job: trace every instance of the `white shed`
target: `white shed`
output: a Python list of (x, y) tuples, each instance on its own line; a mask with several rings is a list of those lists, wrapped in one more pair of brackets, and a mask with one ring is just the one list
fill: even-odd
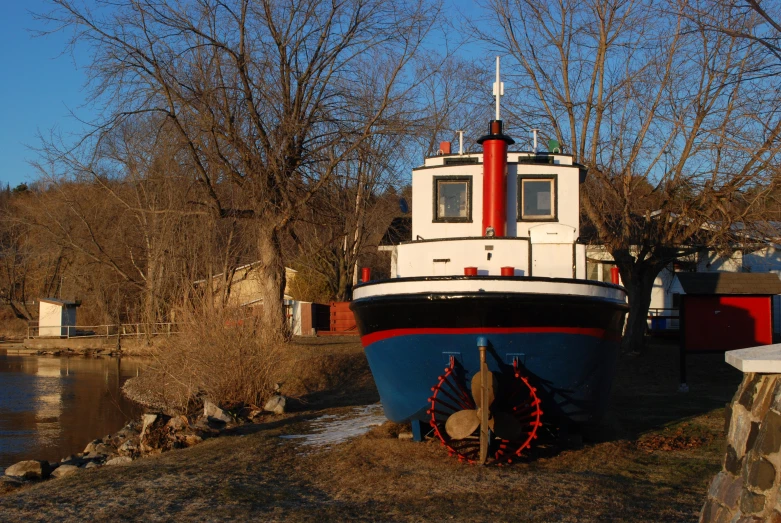
[(79, 302), (65, 301), (52, 298), (43, 298), (39, 300), (39, 336), (60, 337), (75, 333), (75, 329), (68, 329), (76, 326), (76, 309), (80, 304)]

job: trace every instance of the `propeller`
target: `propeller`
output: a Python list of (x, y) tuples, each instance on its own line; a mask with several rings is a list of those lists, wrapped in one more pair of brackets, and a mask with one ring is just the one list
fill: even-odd
[(468, 437), (480, 428), (480, 463), (486, 463), (488, 448), (488, 430), (492, 431), (499, 439), (514, 440), (520, 437), (523, 431), (522, 424), (512, 414), (492, 409), (499, 386), (496, 376), (488, 369), (486, 361), (486, 347), (484, 343), (479, 346), (480, 354), (480, 371), (473, 376), (471, 383), (471, 390), (476, 408), (457, 411), (447, 418), (445, 425), (445, 430), (452, 439), (460, 440)]

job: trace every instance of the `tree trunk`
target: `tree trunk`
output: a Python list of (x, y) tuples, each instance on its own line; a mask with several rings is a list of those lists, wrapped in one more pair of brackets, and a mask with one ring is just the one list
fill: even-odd
[(32, 321), (32, 317), (24, 304), (23, 303), (24, 310), (17, 307), (13, 300), (9, 299), (8, 304), (12, 310), (16, 318), (21, 319), (28, 321)]
[(337, 267), (338, 275), (336, 279), (336, 284), (333, 289), (335, 301), (350, 301), (352, 288), (352, 277), (350, 269), (351, 263), (350, 249), (346, 235), (343, 242), (343, 248), (337, 250), (334, 254), (336, 258), (335, 265)]
[(339, 276), (339, 280), (338, 289), (336, 293), (336, 301), (349, 301), (351, 296), (352, 284), (351, 277), (348, 269), (345, 263), (341, 263), (341, 268)]
[(286, 276), (278, 230), (268, 226), (261, 226), (258, 235), (259, 282), (261, 296), (263, 301), (262, 314), (262, 335), (272, 341), (279, 341), (288, 339), (290, 335), (283, 301), (286, 282)]
[(151, 254), (152, 250), (150, 246), (150, 242), (147, 242), (148, 252), (150, 254), (147, 259), (147, 267), (143, 291), (144, 295), (143, 308), (141, 316), (138, 321), (147, 325), (147, 337), (151, 337), (151, 332), (155, 323), (157, 323), (159, 308), (158, 299), (158, 291), (157, 287), (158, 283), (159, 267), (160, 260)]
[(654, 264), (634, 263), (628, 268), (617, 262), (625, 288), (627, 290), (629, 305), (629, 312), (626, 322), (625, 332), (622, 338), (621, 347), (622, 352), (641, 352), (644, 348), (644, 338), (647, 328), (647, 318), (651, 300), (651, 295), (655, 279), (661, 269), (656, 269)]

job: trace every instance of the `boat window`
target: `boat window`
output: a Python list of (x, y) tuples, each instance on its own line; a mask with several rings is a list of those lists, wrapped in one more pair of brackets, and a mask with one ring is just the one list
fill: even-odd
[(556, 176), (524, 176), (519, 179), (519, 221), (556, 221)]
[(434, 177), (434, 221), (446, 222), (471, 221), (471, 177)]

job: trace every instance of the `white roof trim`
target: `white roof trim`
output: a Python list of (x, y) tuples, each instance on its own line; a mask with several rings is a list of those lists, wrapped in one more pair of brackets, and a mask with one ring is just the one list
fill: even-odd
[(81, 302), (70, 301), (52, 298), (39, 298), (39, 302), (42, 302), (61, 306), (70, 307), (77, 307), (81, 305)]

